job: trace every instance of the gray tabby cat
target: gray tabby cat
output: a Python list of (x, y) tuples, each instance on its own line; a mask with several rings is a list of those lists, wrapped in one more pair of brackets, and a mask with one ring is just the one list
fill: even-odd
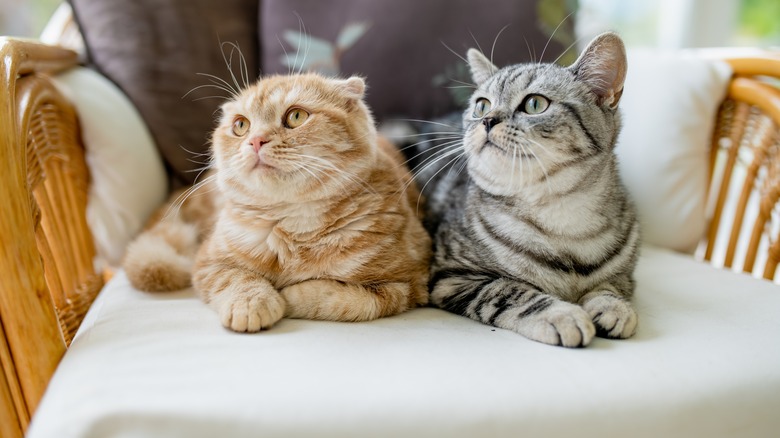
[[(620, 127), (618, 108), (626, 71), (625, 49), (619, 37), (609, 32), (594, 39), (573, 66), (565, 68), (552, 64), (520, 64), (498, 69), (481, 52), (470, 48), (467, 59), (477, 88), (464, 115), (462, 149), (432, 153), (424, 161), (432, 164), (417, 176), (427, 198), (428, 228), (435, 238), (435, 254), (430, 283), (432, 304), (490, 325), (512, 330), (539, 342), (570, 347), (588, 346), (595, 334), (611, 338), (628, 338), (636, 332), (637, 316), (629, 301), (634, 289), (633, 271), (637, 260), (639, 229), (634, 209), (619, 178), (614, 148)], [(459, 159), (449, 159), (454, 153), (462, 153)]]

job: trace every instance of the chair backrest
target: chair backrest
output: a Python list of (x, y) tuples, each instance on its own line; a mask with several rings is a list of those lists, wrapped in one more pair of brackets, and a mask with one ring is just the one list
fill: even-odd
[(780, 210), (778, 202), (780, 198), (780, 53), (766, 53), (759, 56), (727, 59), (734, 70), (734, 76), (729, 86), (728, 95), (719, 110), (713, 135), (710, 165), (710, 221), (708, 231), (699, 253), (701, 257), (717, 266), (735, 269), (771, 280), (775, 279), (776, 270), (780, 257)]
[(25, 429), (54, 371), (91, 303), (103, 285), (102, 275), (94, 267), (95, 248), (85, 219), (89, 176), (74, 109), (49, 81), (47, 75), (74, 65), (77, 54), (67, 50), (24, 41), (0, 39), (0, 153), (0, 198), (3, 202), (0, 224), (0, 332), (0, 362), (4, 378), (0, 380), (0, 398), (5, 401), (0, 408), (0, 416), (3, 420), (0, 436), (14, 436)]

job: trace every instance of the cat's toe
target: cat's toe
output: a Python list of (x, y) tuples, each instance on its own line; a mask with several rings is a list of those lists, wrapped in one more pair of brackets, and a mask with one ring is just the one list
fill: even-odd
[(223, 326), (237, 332), (255, 332), (269, 328), (283, 317), (285, 302), (278, 293), (264, 293), (248, 291), (243, 293), (237, 294), (223, 305), (219, 312)]
[(609, 295), (602, 295), (586, 302), (583, 307), (591, 317), (596, 327), (596, 332), (599, 337), (618, 339), (625, 339), (634, 335), (636, 331), (638, 323), (638, 317), (636, 312), (627, 300)]
[(553, 309), (545, 314), (543, 318), (535, 324), (536, 328), (530, 337), (535, 340), (552, 345), (558, 345), (566, 347), (582, 347), (586, 346), (590, 343), (596, 332), (596, 330), (588, 314), (577, 305), (561, 305), (559, 309)]

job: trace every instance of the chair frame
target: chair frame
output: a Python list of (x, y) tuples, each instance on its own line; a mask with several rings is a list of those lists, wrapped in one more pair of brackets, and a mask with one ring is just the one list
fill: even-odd
[[(0, 104), (4, 110), (0, 114), (0, 199), (4, 200), (0, 232), (0, 389), (0, 435), (4, 437), (22, 437), (50, 379), (91, 303), (103, 285), (102, 273), (97, 271), (93, 262), (95, 248), (86, 221), (86, 203), (89, 178), (74, 109), (48, 79), (51, 75), (77, 65), (77, 55), (72, 51), (27, 40), (0, 38)], [(748, 197), (755, 190), (762, 192), (759, 215), (750, 238), (750, 247), (744, 269), (751, 273), (758, 247), (752, 240), (766, 238), (767, 224), (780, 196), (780, 179), (763, 178), (765, 187), (757, 187), (762, 169), (780, 169), (779, 139), (780, 111), (780, 91), (761, 78), (765, 76), (780, 78), (780, 54), (765, 53), (747, 58), (727, 58), (735, 72), (726, 100), (718, 112), (710, 171), (714, 174), (724, 137), (730, 139), (723, 178), (711, 178), (711, 186), (717, 195), (710, 226), (704, 240), (705, 259), (712, 261), (714, 244), (720, 238), (729, 237), (729, 249), (724, 266), (732, 266), (737, 241), (744, 237), (740, 233)], [(755, 148), (733, 226), (722, 226), (722, 216), (733, 168), (738, 161), (739, 148)], [(772, 279), (780, 257), (780, 238), (771, 236), (764, 276)], [(751, 128), (752, 113), (768, 119), (770, 136), (747, 138), (760, 130)]]

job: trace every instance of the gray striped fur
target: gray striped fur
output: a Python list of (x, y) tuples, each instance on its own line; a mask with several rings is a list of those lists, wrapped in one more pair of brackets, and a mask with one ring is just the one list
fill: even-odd
[[(425, 186), (427, 225), (435, 240), (435, 256), (431, 276), (431, 302), (437, 306), (482, 322), (515, 331), (536, 341), (572, 347), (587, 345), (595, 334), (623, 339), (634, 334), (638, 319), (629, 301), (634, 289), (633, 271), (637, 260), (639, 230), (633, 205), (621, 183), (613, 150), (621, 124), (617, 108), (625, 75), (626, 61), (622, 41), (610, 33), (596, 37), (574, 65), (566, 68), (551, 64), (520, 64), (499, 69), (474, 48), (467, 54), (477, 88), (463, 117), (463, 142), (453, 149), (430, 149), (423, 160), (429, 165), (416, 176), (421, 187)], [(549, 107), (541, 114), (530, 114), (521, 109), (530, 95), (540, 95), (549, 99)], [(487, 98), (493, 105), (483, 117), (474, 116), (475, 106), (479, 98)]]

